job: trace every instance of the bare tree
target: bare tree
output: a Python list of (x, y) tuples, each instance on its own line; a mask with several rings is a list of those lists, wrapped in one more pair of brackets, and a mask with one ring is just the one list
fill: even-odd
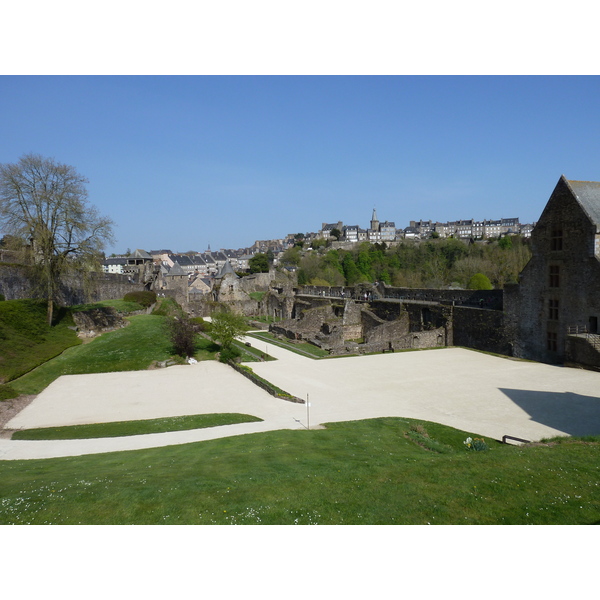
[(35, 154), (26, 154), (15, 164), (0, 164), (0, 227), (19, 241), (26, 250), (42, 295), (48, 302), (48, 322), (52, 325), (53, 305), (56, 300), (61, 278), (68, 273), (89, 273), (93, 265), (97, 262), (105, 243), (112, 240), (112, 220), (99, 215), (95, 207), (88, 204), (87, 199), (86, 179), (72, 167)]

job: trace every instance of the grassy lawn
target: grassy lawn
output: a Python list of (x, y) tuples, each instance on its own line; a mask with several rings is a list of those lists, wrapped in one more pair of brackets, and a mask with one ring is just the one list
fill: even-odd
[(259, 347), (251, 346), (247, 346), (243, 343), (239, 342), (234, 342), (233, 345), (242, 353), (240, 358), (242, 362), (260, 362), (262, 359), (266, 361), (272, 361), (277, 360), (264, 352), (266, 351), (261, 351)]
[(272, 334), (267, 332), (254, 332), (247, 334), (249, 337), (253, 337), (259, 340), (262, 340), (272, 344), (302, 355), (314, 358), (320, 358), (329, 356), (329, 352), (317, 347), (309, 343), (293, 343), (284, 341), (277, 338)]
[(226, 413), (216, 414), (193, 415), (134, 421), (128, 421), (33, 429), (19, 430), (12, 435), (12, 439), (19, 440), (49, 440), (82, 439), (128, 436), (206, 428), (240, 423), (261, 421), (262, 419), (249, 415)]
[[(488, 452), (469, 452), (463, 443), (469, 433), (427, 422), (419, 422), (425, 432), (408, 419), (386, 418), (328, 425), (327, 429), (261, 433), (164, 448), (58, 459), (0, 462), (0, 523), (123, 524), (583, 524), (600, 522), (600, 437), (586, 443), (570, 440), (547, 446), (514, 447), (491, 442)], [(433, 451), (420, 444), (425, 437)]]
[(32, 300), (12, 300), (0, 302), (0, 380), (10, 381), (63, 352), (67, 348), (81, 344), (81, 340), (77, 336), (75, 331), (68, 327), (74, 325), (71, 317), (65, 309), (57, 311), (57, 323), (51, 328), (46, 323), (46, 315), (47, 307), (46, 303)]
[[(154, 361), (164, 361), (172, 355), (172, 348), (164, 328), (165, 317), (153, 315), (139, 315), (128, 318), (129, 326), (118, 330), (106, 333), (94, 339), (90, 343), (70, 348), (59, 356), (41, 365), (29, 373), (11, 383), (11, 387), (24, 394), (37, 394), (61, 375), (139, 370), (147, 369)], [(211, 342), (198, 336), (195, 356), (199, 361), (213, 358), (218, 348)]]

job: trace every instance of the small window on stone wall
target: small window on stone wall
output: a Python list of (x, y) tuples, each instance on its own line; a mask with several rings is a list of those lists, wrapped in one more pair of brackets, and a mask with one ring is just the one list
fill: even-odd
[(549, 311), (548, 318), (550, 320), (558, 320), (558, 315), (559, 301), (556, 299), (550, 299), (548, 302), (548, 307)]
[(560, 287), (560, 271), (559, 266), (555, 265), (551, 265), (549, 268), (549, 286), (555, 288)]
[(563, 232), (562, 228), (553, 228), (551, 235), (551, 251), (561, 251), (563, 248)]
[(547, 332), (547, 347), (548, 351), (552, 352), (556, 352), (557, 350), (557, 333), (555, 332)]

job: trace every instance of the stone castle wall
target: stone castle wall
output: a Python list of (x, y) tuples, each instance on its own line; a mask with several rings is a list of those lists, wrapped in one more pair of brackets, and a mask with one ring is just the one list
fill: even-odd
[[(59, 303), (68, 306), (92, 302), (97, 302), (105, 300), (119, 299), (129, 292), (144, 290), (143, 284), (131, 284), (127, 276), (118, 274), (100, 273), (91, 273), (89, 285), (84, 285), (80, 278), (71, 276), (62, 279), (59, 291)], [(12, 265), (0, 265), (0, 292), (7, 300), (32, 298), (39, 295), (35, 281), (27, 267)]]
[(592, 344), (583, 336), (568, 335), (566, 338), (565, 363), (567, 365), (583, 366), (589, 369), (600, 371), (600, 349), (596, 346)]
[(508, 337), (505, 328), (505, 316), (503, 312), (469, 307), (453, 307), (453, 345), (509, 356), (513, 355), (512, 339)]

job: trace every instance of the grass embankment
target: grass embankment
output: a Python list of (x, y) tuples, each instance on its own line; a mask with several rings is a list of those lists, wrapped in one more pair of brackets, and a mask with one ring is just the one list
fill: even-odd
[(269, 432), (157, 449), (48, 460), (0, 462), (0, 479), (3, 493), (0, 502), (0, 523), (169, 524), (588, 524), (600, 522), (600, 437), (587, 444), (570, 440), (551, 446), (513, 447), (488, 441), (489, 452), (467, 452), (463, 443), (468, 433), (422, 421), (435, 452), (427, 449), (409, 437), (413, 420), (390, 418), (329, 425), (325, 430)]
[[(165, 317), (156, 315), (139, 315), (128, 318), (129, 323), (127, 327), (103, 334), (87, 344), (68, 349), (57, 357), (11, 383), (11, 387), (23, 394), (38, 394), (60, 375), (140, 370), (146, 369), (155, 361), (164, 361), (172, 356), (172, 346), (165, 329)], [(195, 357), (199, 360), (212, 359), (218, 349), (213, 343), (198, 336)]]
[(252, 337), (286, 349), (287, 350), (306, 356), (313, 358), (320, 358), (329, 356), (329, 352), (309, 343), (302, 342), (298, 343), (285, 342), (277, 338), (272, 334), (267, 332), (253, 332), (248, 334), (248, 337)]
[(45, 302), (30, 300), (13, 300), (0, 302), (0, 381), (8, 382), (26, 373), (61, 353), (67, 348), (81, 344), (80, 340), (72, 328), (74, 324), (69, 312), (63, 309), (57, 311), (54, 327), (47, 326), (47, 306)]
[(25, 440), (54, 440), (116, 437), (189, 430), (241, 423), (263, 421), (259, 417), (248, 415), (228, 413), (179, 416), (155, 419), (103, 423), (69, 426), (20, 430), (13, 433), (12, 439)]

